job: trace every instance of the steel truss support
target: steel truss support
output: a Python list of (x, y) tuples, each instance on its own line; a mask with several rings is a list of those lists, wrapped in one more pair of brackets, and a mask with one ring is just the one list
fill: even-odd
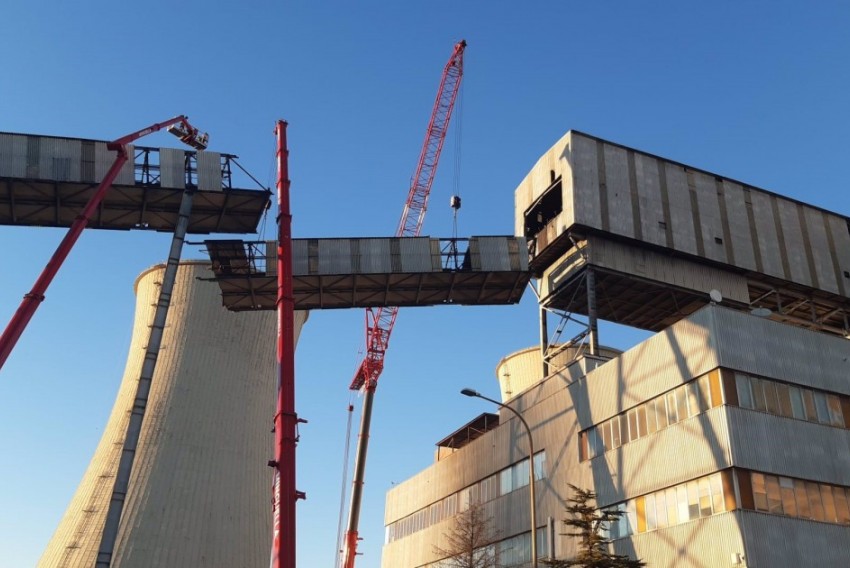
[[(599, 356), (600, 352), (598, 336), (598, 328), (596, 300), (596, 288), (595, 273), (590, 269), (586, 269), (583, 275), (579, 276), (584, 281), (573, 288), (573, 296), (567, 304), (572, 305), (574, 300), (582, 289), (586, 288), (588, 318), (575, 313), (552, 308), (546, 305), (546, 300), (540, 300), (540, 334), (544, 376), (560, 371), (586, 351), (590, 354)], [(556, 362), (556, 358), (566, 350), (571, 348), (577, 348), (574, 355), (569, 362)], [(549, 333), (549, 313), (557, 317), (554, 333)], [(572, 337), (568, 335), (567, 331), (573, 331)]]
[(145, 355), (125, 437), (96, 561), (95, 568), (109, 568), (111, 564), (136, 452), (164, 331), (179, 263), (191, 212), (194, 193), (193, 188), (184, 191), (180, 205), (178, 219), (172, 239), (168, 258), (152, 323), (150, 327), (150, 335)]

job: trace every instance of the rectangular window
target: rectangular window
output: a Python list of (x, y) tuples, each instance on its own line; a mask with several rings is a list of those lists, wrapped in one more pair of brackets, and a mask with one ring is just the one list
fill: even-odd
[(814, 393), (817, 417), (817, 421), (823, 424), (830, 424), (830, 416), (825, 393), (816, 390)]
[(625, 506), (625, 514), (621, 517), (625, 522), (625, 531), (623, 536), (629, 536), (637, 533), (637, 526), (636, 505), (635, 500), (629, 500)]
[(535, 480), (543, 480), (546, 476), (546, 467), (547, 467), (545, 450), (534, 454)]
[(512, 468), (508, 467), (500, 472), (500, 495), (505, 495), (509, 493), (513, 490), (512, 481)]
[(708, 478), (703, 478), (698, 481), (699, 489), (699, 517), (706, 517), (712, 515), (712, 504), (710, 483)]
[(735, 373), (736, 387), (740, 407), (750, 409), (754, 408), (752, 393), (748, 376), (741, 373)]
[(688, 408), (689, 416), (693, 417), (703, 411), (700, 404), (700, 394), (698, 388), (698, 381), (693, 381), (688, 384), (686, 390), (688, 401)]
[(768, 512), (776, 514), (782, 514), (783, 510), (779, 482), (777, 477), (773, 475), (765, 475), (765, 482), (767, 493)]
[(831, 395), (827, 395), (827, 402), (829, 410), (830, 422), (831, 425), (841, 427), (845, 427), (845, 423), (840, 399), (838, 396), (830, 394)]
[(683, 386), (676, 389), (677, 394), (678, 410), (678, 417), (680, 421), (684, 420), (689, 417), (688, 408), (688, 392), (687, 385), (683, 385)]
[(793, 412), (789, 389), (789, 385), (782, 383), (778, 383), (776, 386), (776, 392), (779, 404), (779, 410), (781, 415), (785, 417), (793, 417)]
[(675, 390), (667, 394), (666, 398), (667, 404), (667, 424), (673, 424), (678, 421), (677, 412), (677, 396)]
[(639, 437), (643, 437), (647, 435), (647, 412), (646, 405), (641, 405), (637, 410), (638, 434)]
[(655, 404), (657, 425), (658, 431), (668, 426), (668, 415), (666, 409), (666, 397), (663, 396), (658, 399), (656, 399)]
[(615, 417), (610, 420), (612, 432), (612, 449), (620, 447), (621, 443), (621, 433), (620, 422), (619, 417)]
[(823, 504), (818, 484), (813, 482), (805, 482), (806, 490), (808, 496), (810, 513), (812, 518), (819, 521), (825, 520)]
[(794, 480), (794, 491), (797, 511), (799, 516), (803, 518), (811, 518), (811, 513), (807, 494), (804, 481)]
[(806, 417), (806, 420), (814, 422), (818, 421), (813, 392), (808, 389), (801, 389), (802, 391)]
[(789, 393), (791, 401), (792, 413), (793, 418), (805, 420), (806, 416), (804, 406), (801, 389), (795, 386), (789, 386)]
[(786, 515), (797, 516), (797, 510), (794, 489), (794, 480), (784, 477), (779, 477), (780, 492), (782, 503), (782, 509)]
[(645, 508), (646, 530), (649, 531), (654, 530), (658, 527), (656, 511), (655, 494), (645, 496)]
[(761, 411), (766, 411), (767, 409), (761, 380), (755, 377), (750, 377), (750, 382), (752, 390), (754, 409)]
[[(837, 517), (835, 500), (833, 498), (833, 492), (831, 486), (824, 484), (820, 484), (820, 489), (824, 510), (824, 517), (827, 522), (836, 522)], [(844, 490), (838, 487), (838, 491), (842, 491)]]
[(767, 492), (764, 474), (752, 472), (751, 477), (754, 501), (755, 510), (768, 512)]
[(628, 443), (632, 439), (636, 438), (630, 438), (629, 427), (629, 421), (626, 413), (619, 416), (620, 428), (621, 432), (622, 444)]
[(724, 500), (722, 476), (719, 472), (710, 476), (710, 479), (713, 507), (714, 514), (725, 511), (725, 504)]
[(848, 505), (847, 494), (843, 488), (834, 488), (833, 494), (835, 503), (836, 510), (837, 522), (842, 523), (850, 523), (850, 505)]
[[(714, 406), (712, 402), (710, 379), (710, 375), (704, 375), (698, 379), (697, 383), (700, 411), (706, 411)], [(719, 381), (719, 374), (715, 373), (718, 377)]]
[(607, 421), (601, 425), (602, 431), (602, 438), (603, 452), (608, 450), (612, 448), (612, 435), (611, 422)]
[(633, 441), (640, 437), (638, 429), (638, 416), (637, 409), (633, 409), (628, 412), (628, 419), (629, 429), (630, 435), (628, 440)]
[(530, 473), (529, 467), (530, 467), (528, 459), (524, 459), (511, 467), (512, 473), (513, 490), (515, 490), (528, 485)]
[(658, 426), (656, 418), (656, 401), (653, 400), (646, 403), (645, 405), (646, 409), (648, 433), (652, 434), (658, 430)]
[(661, 491), (655, 494), (655, 506), (657, 521), (657, 528), (663, 528), (669, 525), (667, 517), (668, 509), (667, 511), (666, 493), (665, 491)]
[(776, 415), (780, 414), (778, 401), (776, 394), (776, 385), (773, 381), (762, 380), (761, 382), (764, 393), (767, 412)]
[(666, 489), (667, 514), (669, 526), (673, 526), (679, 523), (678, 506), (678, 491), (674, 488)]
[(687, 485), (682, 485), (676, 488), (676, 492), (678, 508), (678, 518), (680, 523), (690, 520)]

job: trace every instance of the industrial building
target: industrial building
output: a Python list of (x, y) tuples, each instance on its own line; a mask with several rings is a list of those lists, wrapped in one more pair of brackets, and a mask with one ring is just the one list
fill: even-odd
[[(235, 313), (222, 308), (219, 286), (213, 282), (209, 262), (180, 262), (153, 382), (111, 565), (120, 568), (160, 566), (247, 567), (267, 564), (271, 541), (271, 522), (268, 514), (270, 478), (267, 462), (273, 450), (269, 432), (275, 404), (274, 361), (276, 322), (273, 312)], [(91, 568), (95, 563), (129, 419), (165, 267), (160, 264), (143, 272), (135, 282), (136, 311), (125, 371), (110, 418), (90, 464), (66, 512), (38, 565), (45, 568)], [(295, 320), (296, 341), (308, 312), (297, 310)]]
[[(537, 545), (538, 557), (570, 558), (576, 551), (575, 539), (560, 533), (571, 484), (597, 492), (597, 506), (623, 511), (620, 521), (608, 528), (613, 551), (642, 559), (652, 568), (847, 566), (850, 555), (850, 338), (850, 225), (847, 218), (725, 177), (572, 131), (545, 153), (516, 190), (516, 235), (526, 238), (540, 305), (541, 345), (506, 357), (496, 369), (502, 400), (527, 420), (534, 443)], [(457, 514), (474, 502), (480, 503), (498, 535), (492, 545), (503, 567), (531, 565), (530, 449), (522, 423), (509, 411), (481, 414), (438, 443), (434, 464), (387, 492), (382, 567), (391, 568), (437, 566)], [(651, 337), (622, 353), (600, 347), (599, 318), (655, 332)], [(583, 321), (575, 336), (563, 331)]]

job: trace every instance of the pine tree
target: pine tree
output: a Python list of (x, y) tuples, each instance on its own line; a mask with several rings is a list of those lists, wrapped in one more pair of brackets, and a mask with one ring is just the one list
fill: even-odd
[(443, 535), (447, 543), (446, 548), (433, 546), (434, 553), (446, 559), (439, 563), (440, 568), (500, 568), (497, 555), (493, 544), (499, 534), (492, 528), (491, 520), (485, 516), (484, 507), (480, 504), (472, 504), (469, 508), (457, 515), (452, 529)]
[(596, 496), (594, 492), (569, 485), (574, 494), (568, 501), (569, 505), (566, 508), (567, 518), (563, 520), (564, 524), (574, 530), (565, 534), (580, 539), (578, 552), (572, 560), (548, 560), (543, 562), (552, 568), (578, 567), (583, 568), (640, 568), (647, 565), (644, 561), (631, 559), (625, 555), (617, 555), (608, 551), (609, 540), (603, 536), (602, 531), (618, 520), (624, 512), (613, 510), (600, 510), (595, 506)]

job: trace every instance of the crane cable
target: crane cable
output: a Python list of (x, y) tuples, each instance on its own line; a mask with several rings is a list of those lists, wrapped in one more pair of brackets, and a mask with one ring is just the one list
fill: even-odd
[(348, 482), (348, 470), (351, 440), (351, 434), (354, 408), (353, 401), (354, 391), (350, 391), (347, 423), (346, 438), (344, 453), (340, 503), (336, 541), (338, 546), (334, 566), (335, 568), (339, 568), (342, 554), (342, 543), (343, 525), (345, 513), (345, 506)]

